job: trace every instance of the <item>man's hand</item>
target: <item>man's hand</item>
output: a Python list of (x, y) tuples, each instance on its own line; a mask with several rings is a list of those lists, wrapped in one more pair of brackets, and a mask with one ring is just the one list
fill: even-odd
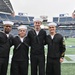
[(60, 58), (60, 59), (61, 64), (64, 60), (64, 58)]

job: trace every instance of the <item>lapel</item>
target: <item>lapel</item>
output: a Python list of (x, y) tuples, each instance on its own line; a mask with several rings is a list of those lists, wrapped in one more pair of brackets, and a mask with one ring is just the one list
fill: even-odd
[(26, 37), (24, 37), (23, 42), (26, 40)]
[(8, 38), (11, 38), (12, 36), (10, 33)]
[(53, 38), (54, 39), (52, 39), (50, 34), (48, 35), (48, 39), (49, 38), (53, 40), (54, 40), (57, 34), (58, 33), (56, 33)]
[(35, 30), (33, 28), (32, 33), (33, 31), (33, 35), (37, 35)]
[(37, 35), (35, 30), (33, 29), (32, 31), (34, 35), (35, 35), (39, 36), (41, 34), (42, 30), (41, 28), (39, 32), (38, 34), (38, 35)]
[(42, 28), (39, 32), (38, 37), (42, 32)]
[[(21, 42), (21, 40), (19, 36), (17, 36), (18, 41)], [(23, 42), (26, 40), (26, 37), (24, 37)]]
[(21, 42), (20, 37), (18, 35), (17, 38), (18, 42), (22, 43)]

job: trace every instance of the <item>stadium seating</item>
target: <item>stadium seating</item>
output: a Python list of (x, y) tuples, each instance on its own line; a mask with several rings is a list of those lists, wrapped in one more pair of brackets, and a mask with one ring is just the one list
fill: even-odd
[(33, 23), (33, 18), (35, 17), (29, 16), (16, 16), (14, 17), (8, 14), (6, 14), (0, 13), (0, 21), (8, 20), (13, 21), (16, 25), (16, 23), (19, 24), (28, 24)]
[(75, 30), (66, 30), (68, 29), (64, 30), (65, 29), (61, 30), (57, 30), (57, 32), (64, 36), (73, 37), (75, 37)]
[[(15, 16), (15, 17), (11, 16), (10, 14), (4, 14), (4, 13), (0, 13), (0, 23), (2, 23), (2, 21), (4, 21), (4, 20), (9, 20), (14, 22), (14, 25), (13, 28), (11, 32), (13, 35), (16, 35), (18, 32), (16, 28), (19, 25), (21, 24), (27, 25), (29, 31), (33, 27), (33, 19), (34, 17), (31, 16), (19, 16), (19, 15)], [(58, 27), (57, 27), (57, 32), (61, 34), (62, 33), (63, 36), (75, 37), (74, 35), (75, 35), (75, 19), (72, 19), (71, 17), (65, 18), (65, 17), (64, 18), (60, 18), (59, 22), (60, 22), (60, 25), (58, 25)], [(56, 22), (58, 24), (57, 22), (58, 22), (58, 17), (55, 17), (53, 19), (54, 22)], [(47, 34), (50, 32), (48, 30), (46, 30)], [(2, 30), (2, 28), (1, 28), (1, 24), (0, 24), (0, 30)], [(68, 26), (72, 26), (72, 27), (68, 27)], [(67, 24), (64, 23), (66, 22)], [(66, 21), (67, 21), (67, 22)], [(64, 26), (65, 26), (65, 27)]]
[(0, 14), (0, 20), (3, 20), (1, 21), (6, 20), (7, 20), (7, 16), (4, 14)]
[(74, 37), (75, 37), (75, 18), (70, 17), (68, 16), (69, 17), (65, 16), (63, 17), (53, 17), (53, 22), (57, 23), (58, 24), (57, 28), (57, 32), (63, 35), (63, 36)]

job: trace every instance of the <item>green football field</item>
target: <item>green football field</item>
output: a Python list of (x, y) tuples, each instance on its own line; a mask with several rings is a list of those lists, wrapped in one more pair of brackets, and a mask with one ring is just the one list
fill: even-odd
[[(62, 75), (75, 75), (75, 63), (62, 63), (61, 66), (61, 71)], [(74, 48), (75, 44), (75, 38), (67, 38), (67, 40), (65, 40), (66, 48), (66, 50), (65, 55), (75, 55), (75, 46)], [(7, 75), (10, 75), (10, 65), (9, 63), (8, 71)], [(69, 59), (67, 56), (65, 56), (66, 60), (69, 61), (70, 61), (70, 57)], [(10, 55), (13, 54), (13, 51), (11, 47)], [(29, 69), (28, 74), (31, 75), (30, 72), (30, 63), (29, 65)], [(45, 47), (45, 52), (47, 55), (47, 49)], [(73, 46), (73, 47), (72, 48), (72, 46)]]

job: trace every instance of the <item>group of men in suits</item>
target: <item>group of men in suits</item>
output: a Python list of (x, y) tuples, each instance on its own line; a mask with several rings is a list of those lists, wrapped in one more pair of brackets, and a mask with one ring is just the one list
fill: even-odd
[[(1, 40), (0, 45), (0, 75), (6, 75), (7, 71), (7, 69), (9, 58), (9, 54), (10, 48), (13, 44), (14, 45), (13, 54), (12, 60), (11, 62), (10, 75), (28, 75), (28, 71), (29, 57), (28, 55), (29, 51), (29, 46), (30, 48), (30, 54), (31, 70), (31, 75), (46, 75), (44, 74), (49, 75), (61, 75), (61, 62), (63, 62), (63, 60), (65, 53), (65, 46), (63, 36), (57, 33), (56, 32), (56, 26), (57, 24), (52, 22), (48, 24), (49, 30), (50, 33), (47, 35), (45, 30), (40, 27), (42, 23), (42, 19), (38, 18), (34, 18), (33, 20), (34, 24), (34, 29), (31, 29), (27, 34), (27, 27), (25, 25), (21, 25), (17, 28), (18, 30), (18, 35), (14, 37), (8, 33), (11, 31), (13, 23), (11, 22), (3, 23), (4, 27), (4, 31), (2, 32), (0, 32), (0, 36)], [(46, 68), (46, 73), (45, 70), (45, 54), (44, 45), (46, 45), (47, 43), (48, 47), (47, 59)]]

